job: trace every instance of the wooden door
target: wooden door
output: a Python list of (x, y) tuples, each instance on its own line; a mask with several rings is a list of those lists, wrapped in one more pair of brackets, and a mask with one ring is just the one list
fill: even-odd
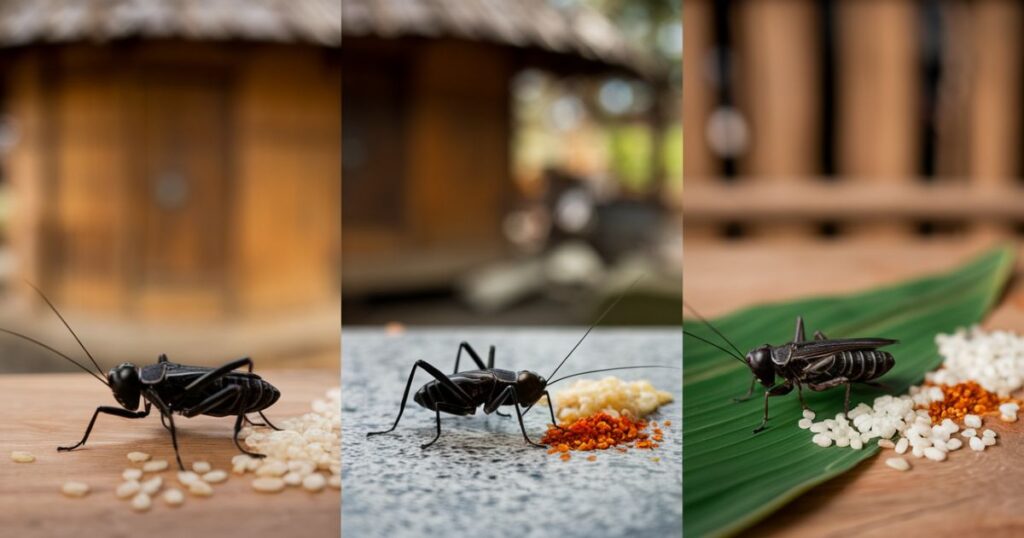
[(227, 83), (215, 74), (197, 73), (189, 76), (186, 70), (175, 69), (172, 76), (155, 73), (141, 73), (139, 87), (140, 123), (135, 158), (133, 183), (134, 247), (132, 279), (142, 309), (191, 315), (205, 311), (216, 314), (228, 307), (230, 245), (228, 237), (231, 211)]

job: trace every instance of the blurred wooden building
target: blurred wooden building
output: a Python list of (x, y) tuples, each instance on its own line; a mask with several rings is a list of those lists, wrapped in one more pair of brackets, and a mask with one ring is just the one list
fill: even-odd
[(375, 0), (346, 0), (342, 3), (344, 75), (343, 90), (346, 100), (359, 105), (344, 109), (344, 270), (346, 295), (385, 290), (391, 291), (449, 284), (453, 274), (503, 255), (507, 244), (502, 234), (502, 221), (516, 198), (511, 173), (512, 119), (511, 83), (515, 74), (528, 67), (540, 68), (560, 76), (580, 76), (617, 73), (638, 77), (651, 72), (650, 59), (638, 55), (608, 19), (583, 5), (559, 10), (548, 0), (494, 2), (483, 0), (430, 0), (406, 2)]
[(338, 0), (216, 0), (143, 1), (135, 0), (10, 0), (0, 3), (0, 65), (3, 113), (13, 144), (3, 159), (3, 175), (11, 186), (13, 218), (8, 239), (17, 261), (17, 273), (38, 284), (61, 306), (118, 319), (240, 319), (280, 317), (318, 305), (337, 304), (340, 288), (340, 174), (341, 9)]
[(682, 4), (685, 23), (684, 95), (685, 165), (685, 236), (688, 245), (744, 241), (752, 243), (887, 242), (898, 243), (1024, 237), (1024, 42), (1024, 3), (1007, 1), (945, 2), (833, 0), (777, 0), (738, 2), (687, 0)]

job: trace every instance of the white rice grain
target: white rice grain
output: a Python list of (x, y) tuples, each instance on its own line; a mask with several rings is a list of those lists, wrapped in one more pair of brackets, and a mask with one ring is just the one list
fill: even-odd
[(143, 464), (142, 470), (147, 473), (160, 472), (165, 470), (168, 468), (168, 464), (167, 460), (151, 460), (153, 461), (148, 461)]
[(265, 477), (254, 479), (251, 484), (253, 489), (259, 492), (268, 493), (273, 493), (280, 492), (285, 486), (283, 479), (272, 477)]
[(174, 488), (170, 488), (165, 490), (162, 496), (164, 500), (168, 505), (176, 507), (182, 505), (184, 501), (184, 493), (180, 489)]
[(901, 471), (906, 471), (910, 469), (910, 464), (904, 458), (898, 457), (893, 457), (885, 460), (886, 465), (894, 469)]
[(924, 453), (925, 457), (931, 460), (936, 461), (941, 461), (945, 460), (947, 456), (945, 451), (939, 449), (935, 447), (930, 447), (926, 449), (925, 448)]
[(141, 491), (141, 486), (139, 482), (135, 480), (132, 480), (121, 483), (115, 490), (115, 495), (121, 499), (126, 499), (132, 497)]
[(189, 492), (197, 496), (208, 497), (213, 494), (213, 488), (207, 483), (201, 480), (196, 480), (188, 485)]
[(141, 490), (145, 493), (150, 496), (154, 495), (159, 491), (163, 484), (163, 480), (162, 477), (157, 476), (143, 482), (141, 482)]
[(89, 493), (90, 487), (86, 483), (75, 481), (67, 481), (62, 486), (61, 490), (66, 496), (78, 498), (84, 497)]
[(134, 463), (141, 463), (150, 460), (151, 456), (149, 454), (142, 452), (134, 451), (128, 453), (127, 456), (128, 460)]
[(31, 463), (35, 461), (35, 456), (29, 452), (25, 451), (11, 451), (11, 460), (17, 463)]
[(150, 496), (144, 492), (140, 492), (132, 498), (131, 502), (131, 506), (134, 510), (142, 512), (149, 510), (152, 505), (152, 501)]
[(326, 485), (326, 480), (322, 474), (314, 473), (305, 477), (302, 482), (302, 487), (308, 491), (317, 492), (323, 490)]
[(228, 476), (226, 472), (222, 470), (213, 470), (206, 473), (202, 476), (203, 481), (210, 483), (220, 483), (225, 481)]

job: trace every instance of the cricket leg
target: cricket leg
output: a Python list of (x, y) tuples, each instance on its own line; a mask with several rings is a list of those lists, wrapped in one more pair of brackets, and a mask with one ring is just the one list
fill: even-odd
[(794, 339), (794, 343), (802, 342), (805, 341), (805, 337), (804, 322), (802, 316), (798, 316), (796, 322), (796, 327)]
[(204, 374), (186, 386), (183, 390), (184, 393), (195, 391), (199, 391), (223, 377), (232, 371), (246, 365), (250, 374), (253, 369), (253, 362), (249, 356), (229, 362)]
[(440, 409), (435, 410), (436, 416), (436, 433), (434, 438), (429, 442), (421, 445), (421, 449), (425, 449), (429, 447), (435, 443), (439, 438), (441, 434), (441, 426)]
[(501, 405), (509, 402), (514, 405), (519, 423), (524, 439), (531, 445), (538, 447), (545, 448), (545, 446), (534, 442), (530, 439), (526, 431), (522, 418), (522, 412), (520, 408), (517, 394), (514, 386), (509, 385), (495, 398), (485, 404), (484, 412), (489, 414), (493, 412)]
[[(229, 407), (235, 407), (241, 396), (241, 388), (237, 385), (229, 385), (205, 399), (195, 406), (182, 410), (181, 414), (188, 418), (203, 414), (213, 409), (221, 406), (230, 401)], [(242, 423), (245, 418), (244, 412), (238, 414), (233, 431), (233, 442), (240, 451), (252, 457), (263, 458), (263, 454), (252, 452), (244, 448), (240, 443), (238, 438), (241, 428)]]
[(552, 422), (551, 424), (556, 427), (562, 430), (566, 429), (559, 425), (556, 419), (553, 411), (553, 407), (550, 394), (546, 389), (543, 393), (547, 400), (547, 401)]
[[(367, 436), (377, 435), (391, 432), (396, 428), (404, 411), (408, 396), (417, 368), (423, 369), (437, 380), (439, 383), (450, 391), (452, 396), (458, 400), (456, 403), (470, 406), (470, 397), (459, 387), (437, 368), (422, 360), (418, 360), (411, 370), (401, 401), (399, 413), (392, 427), (387, 430), (374, 432), (368, 432)], [(438, 419), (438, 425), (441, 423)]]
[[(464, 349), (466, 351), (479, 369), (482, 370), (487, 369), (484, 363), (468, 342), (463, 341), (460, 344), (457, 352), (453, 374), (458, 373), (461, 355)], [(493, 359), (493, 345), (492, 348), (492, 354), (491, 358)]]
[(792, 390), (793, 386), (788, 382), (783, 384), (774, 386), (766, 390), (764, 398), (764, 411), (762, 423), (753, 431), (754, 435), (760, 432), (767, 428), (768, 418), (768, 398), (772, 396), (778, 396), (787, 394)]
[(262, 410), (258, 412), (259, 416), (264, 420), (264, 425), (269, 427), (274, 430), (278, 431), (282, 431), (282, 429), (273, 424), (264, 414)]
[(810, 388), (815, 391), (821, 391), (836, 387), (845, 384), (846, 386), (846, 390), (844, 406), (844, 416), (848, 416), (851, 381), (845, 377), (840, 376), (821, 383), (813, 384), (809, 384)]
[[(453, 374), (458, 373), (459, 369), (460, 357), (463, 350), (467, 352), (480, 370), (493, 369), (495, 360), (495, 346), (489, 346), (488, 361), (486, 366), (478, 355), (468, 342), (461, 342), (457, 354)], [(494, 413), (504, 418), (510, 418), (510, 415), (500, 412)]]
[(69, 451), (74, 450), (84, 445), (89, 437), (99, 414), (102, 413), (124, 418), (135, 419), (143, 418), (149, 415), (151, 404), (147, 401), (142, 411), (130, 411), (122, 408), (109, 406), (101, 406), (96, 409), (89, 423), (81, 440), (73, 446), (61, 446), (56, 449), (59, 451)]
[(239, 441), (238, 437), (241, 430), (243, 414), (239, 414), (234, 426), (233, 433), (233, 441), (240, 452), (255, 458), (264, 458), (266, 455), (259, 453), (251, 452), (243, 447)]
[(805, 410), (809, 410), (809, 408), (805, 402), (802, 393), (802, 384), (798, 383), (796, 383), (796, 388), (797, 386), (799, 400), (803, 409)]

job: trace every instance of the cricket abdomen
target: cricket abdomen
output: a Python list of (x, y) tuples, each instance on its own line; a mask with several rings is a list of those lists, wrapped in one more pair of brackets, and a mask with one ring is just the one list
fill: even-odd
[[(281, 397), (278, 389), (257, 375), (249, 373), (230, 373), (204, 387), (201, 392), (191, 393), (186, 397), (174, 400), (162, 394), (167, 400), (174, 401), (173, 408), (174, 412), (183, 412), (201, 405), (206, 401), (231, 386), (237, 386), (235, 390), (211, 408), (204, 410), (201, 414), (217, 417), (234, 416), (245, 413), (253, 413), (264, 410), (274, 404)], [(175, 384), (169, 384), (160, 388), (170, 388)], [(189, 379), (183, 378), (178, 384), (183, 383)]]
[(445, 386), (435, 379), (420, 387), (414, 395), (414, 401), (421, 406), (428, 409), (456, 415), (474, 415), (477, 407), (489, 401), (496, 387), (502, 384), (503, 374), (509, 371), (493, 369), (491, 370), (476, 370), (460, 372), (449, 376), (450, 380), (466, 395), (468, 399)]
[(888, 352), (877, 350), (856, 350), (840, 352), (818, 362), (810, 367), (808, 372), (809, 381), (825, 380), (843, 377), (852, 382), (864, 382), (873, 380), (887, 373), (895, 364), (894, 357)]

